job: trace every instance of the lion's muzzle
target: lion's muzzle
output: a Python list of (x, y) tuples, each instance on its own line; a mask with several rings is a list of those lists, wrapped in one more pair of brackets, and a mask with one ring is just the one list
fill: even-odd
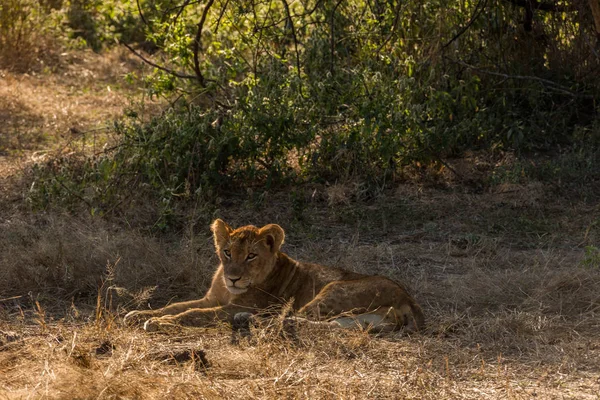
[(231, 277), (225, 277), (225, 281), (227, 289), (233, 294), (240, 294), (245, 293), (250, 285), (249, 279), (240, 277), (235, 278)]

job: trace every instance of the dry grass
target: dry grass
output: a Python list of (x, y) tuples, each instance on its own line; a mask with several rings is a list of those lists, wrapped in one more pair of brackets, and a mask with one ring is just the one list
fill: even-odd
[(54, 69), (46, 72), (22, 74), (0, 69), (0, 167), (0, 211), (4, 211), (20, 199), (20, 173), (27, 166), (50, 157), (58, 157), (74, 153), (93, 154), (100, 152), (105, 144), (111, 140), (108, 127), (112, 126), (114, 120), (122, 117), (124, 108), (134, 107), (140, 118), (148, 118), (156, 113), (163, 103), (152, 102), (145, 98), (140, 88), (126, 83), (125, 74), (132, 72), (141, 77), (150, 70), (126, 50), (117, 48), (101, 54), (85, 51), (63, 53)]
[(37, 70), (42, 70), (56, 63), (59, 54), (64, 47), (64, 41), (60, 39), (57, 27), (58, 21), (56, 13), (51, 13), (48, 9), (50, 4), (31, 0), (3, 0), (0, 9), (0, 68), (23, 72)]
[[(12, 322), (9, 327), (21, 337), (0, 347), (0, 368), (3, 378), (0, 394), (7, 398), (143, 398), (147, 399), (178, 398), (390, 398), (432, 399), (437, 398), (555, 398), (594, 399), (598, 393), (598, 338), (574, 337), (562, 333), (549, 342), (545, 338), (557, 321), (550, 321), (545, 325), (528, 316), (503, 313), (489, 316), (485, 320), (469, 320), (464, 316), (458, 319), (463, 325), (463, 332), (430, 332), (412, 337), (398, 336), (374, 337), (364, 332), (314, 331), (309, 328), (299, 331), (300, 342), (290, 342), (268, 332), (255, 332), (258, 340), (230, 345), (228, 329), (185, 329), (164, 334), (148, 335), (141, 331), (112, 326), (63, 322), (35, 327)], [(523, 347), (521, 352), (504, 352), (493, 347), (498, 340)], [(183, 356), (192, 352), (203, 353), (209, 364)], [(522, 333), (512, 330), (505, 325), (538, 328)], [(570, 327), (566, 333), (576, 332)]]
[(68, 215), (20, 217), (13, 215), (11, 219), (0, 220), (0, 274), (0, 292), (4, 297), (35, 293), (38, 299), (61, 299), (69, 302), (73, 299), (93, 299), (103, 281), (109, 280), (108, 284), (124, 296), (121, 300), (127, 302), (133, 299), (135, 293), (155, 287), (159, 288), (157, 301), (167, 301), (166, 296), (181, 295), (186, 296), (204, 290), (209, 282), (213, 258), (209, 253), (207, 259), (200, 258), (196, 250), (204, 248), (205, 252), (211, 244), (210, 240), (195, 238), (181, 239), (177, 242), (145, 236), (135, 231), (118, 229), (88, 217), (79, 219)]
[[(600, 391), (600, 265), (583, 266), (584, 249), (576, 245), (585, 237), (594, 239), (598, 233), (586, 227), (596, 217), (584, 203), (555, 217), (575, 216), (547, 241), (500, 218), (491, 200), (499, 194), (464, 195), (423, 190), (415, 192), (407, 187), (377, 202), (344, 206), (328, 205), (326, 188), (321, 201), (309, 206), (305, 222), (295, 221), (289, 204), (278, 193), (263, 206), (235, 203), (219, 212), (234, 224), (248, 223), (252, 215), (262, 214), (257, 224), (278, 220), (288, 232), (285, 248), (293, 257), (338, 265), (362, 272), (383, 274), (407, 283), (424, 308), (428, 321), (427, 332), (409, 337), (400, 333), (378, 337), (364, 332), (324, 331), (309, 327), (300, 328), (297, 342), (281, 338), (274, 329), (256, 328), (253, 339), (233, 346), (230, 328), (176, 330), (165, 334), (147, 334), (140, 330), (119, 326), (123, 308), (133, 308), (139, 289), (159, 284), (150, 301), (154, 306), (202, 294), (215, 263), (208, 228), (168, 240), (148, 237), (135, 231), (98, 221), (64, 216), (4, 219), (0, 235), (2, 271), (0, 293), (26, 296), (1, 302), (0, 342), (0, 398), (343, 398), (552, 398), (595, 399)], [(483, 231), (474, 215), (486, 220), (504, 221), (511, 232)], [(540, 197), (535, 205), (540, 213), (559, 209), (558, 201)], [(94, 312), (95, 294), (99, 292), (107, 310), (102, 313)], [(531, 207), (532, 198), (513, 200), (513, 206)], [(126, 290), (112, 293), (111, 308), (107, 288), (115, 285)], [(451, 212), (457, 208), (467, 209), (465, 202), (471, 205), (465, 217)], [(429, 209), (428, 218), (416, 218), (421, 206)], [(210, 366), (190, 357), (203, 352)], [(107, 261), (113, 266), (110, 274), (106, 272)], [(70, 269), (80, 275), (65, 274)]]
[[(49, 151), (66, 152), (76, 150), (100, 151), (107, 138), (108, 127), (123, 114), (123, 109), (132, 106), (134, 102), (139, 106), (141, 90), (137, 87), (126, 83), (125, 74), (133, 72), (142, 77), (149, 70), (126, 50), (116, 48), (101, 54), (85, 51), (63, 53), (61, 61), (55, 70), (42, 73), (19, 74), (0, 69), (0, 120), (4, 121), (0, 129), (0, 157), (4, 155), (0, 168), (0, 178), (5, 178), (16, 161), (27, 161), (32, 158), (38, 161)], [(144, 108), (137, 109), (141, 117), (155, 113), (158, 105), (149, 101), (144, 101)]]
[(121, 49), (114, 49), (108, 53), (100, 55), (89, 51), (63, 54), (61, 64), (55, 72), (20, 74), (0, 70), (0, 116), (3, 121), (0, 138), (0, 151), (7, 153), (17, 153), (32, 150), (40, 151), (58, 142), (64, 144), (61, 139), (71, 140), (73, 136), (80, 136), (87, 132), (90, 145), (97, 133), (103, 133), (102, 129), (111, 124), (113, 119), (121, 115), (124, 108), (130, 105), (130, 96), (136, 93), (136, 88), (125, 84), (124, 75), (132, 71), (143, 71), (143, 66)]
[[(552, 189), (538, 183), (499, 186), (488, 192), (472, 193), (454, 173), (442, 171), (437, 179), (445, 179), (444, 191), (420, 185), (403, 185), (367, 200), (360, 184), (351, 183), (296, 188), (293, 196), (283, 191), (223, 199), (216, 210), (189, 212), (189, 226), (174, 236), (151, 236), (128, 226), (127, 222), (55, 213), (26, 215), (11, 206), (19, 196), (8, 184), (32, 157), (43, 157), (46, 151), (71, 151), (75, 145), (91, 152), (106, 121), (122, 111), (134, 89), (122, 85), (119, 76), (138, 67), (129, 57), (117, 52), (100, 57), (86, 53), (73, 56), (57, 74), (40, 76), (3, 73), (0, 79), (0, 159), (0, 399), (142, 399), (293, 398), (329, 399), (552, 398), (599, 399), (600, 388), (600, 264), (583, 264), (584, 247), (600, 244), (600, 210), (597, 205), (554, 196)], [(295, 258), (386, 276), (405, 282), (423, 307), (428, 321), (427, 331), (413, 336), (396, 334), (377, 337), (365, 332), (324, 331), (309, 327), (300, 328), (297, 341), (282, 339), (275, 328), (256, 328), (253, 339), (232, 345), (230, 328), (186, 329), (155, 335), (119, 325), (124, 310), (199, 297), (206, 289), (216, 264), (207, 222), (220, 216), (233, 225), (279, 223), (287, 232), (285, 251)], [(489, 167), (484, 159), (465, 165), (454, 162), (454, 170), (463, 177)], [(135, 208), (142, 220), (146, 204)]]

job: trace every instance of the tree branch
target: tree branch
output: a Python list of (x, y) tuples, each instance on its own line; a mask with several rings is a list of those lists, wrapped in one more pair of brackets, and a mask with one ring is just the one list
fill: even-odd
[[(600, 3), (596, 0), (588, 0), (589, 6), (591, 10), (595, 25), (597, 41), (600, 42)], [(597, 45), (598, 47), (598, 42)]]
[(191, 0), (186, 0), (182, 5), (178, 6), (179, 8), (178, 12), (177, 13), (173, 19), (172, 24), (175, 24), (183, 12), (185, 8), (189, 5), (190, 5)]
[(560, 5), (552, 3), (539, 2), (535, 0), (503, 0), (517, 6), (525, 8), (531, 7), (535, 10), (550, 12), (570, 12), (578, 10), (576, 6), (572, 4), (570, 5)]
[(90, 210), (94, 207), (93, 206), (90, 202), (80, 195), (72, 190), (63, 183), (61, 179), (57, 176), (56, 172), (52, 171), (53, 174), (55, 179), (69, 194), (73, 196), (87, 205)]
[(487, 0), (479, 0), (476, 6), (472, 16), (468, 23), (445, 44), (440, 48), (443, 50), (465, 33), (469, 28), (477, 19), (481, 15), (485, 8), (487, 4)]
[(330, 72), (333, 77), (334, 71), (335, 61), (334, 57), (336, 56), (334, 54), (335, 50), (335, 40), (334, 31), (335, 33), (334, 24), (335, 20), (334, 22), (335, 13), (337, 9), (341, 4), (344, 0), (338, 0), (331, 12), (331, 36), (330, 49), (331, 57)]
[(148, 23), (143, 14), (139, 0), (136, 0), (137, 7), (139, 15), (141, 19), (145, 25), (148, 25)]
[(122, 43), (126, 48), (136, 56), (146, 63), (158, 69), (168, 73), (176, 77), (184, 79), (197, 79), (197, 76), (184, 74), (159, 65), (149, 60), (133, 49), (132, 47), (125, 43)]
[(293, 20), (292, 19), (289, 6), (286, 0), (282, 0), (287, 17), (291, 33), (293, 38), (296, 60), (297, 73), (299, 80), (301, 77), (301, 71), (300, 58), (298, 48), (298, 42), (296, 33)]
[[(308, 10), (303, 13), (293, 14), (290, 16), (294, 19), (302, 19), (312, 15), (323, 0), (317, 0), (314, 7), (312, 9)], [(287, 16), (280, 19), (274, 21), (268, 24), (265, 24), (260, 27), (260, 29), (266, 29), (274, 27), (280, 24), (288, 19)], [(305, 27), (311, 24), (310, 21), (301, 27)], [(258, 32), (259, 28), (254, 28), (254, 32)]]
[(519, 80), (525, 80), (536, 81), (542, 83), (546, 85), (551, 89), (555, 91), (569, 96), (576, 97), (593, 99), (596, 97), (592, 95), (583, 94), (572, 91), (571, 89), (565, 86), (549, 80), (542, 78), (534, 76), (512, 75), (497, 72), (489, 71), (478, 68), (474, 66), (458, 60), (453, 60), (449, 60), (454, 63), (465, 67), (474, 71), (493, 76), (501, 77), (506, 79)]
[(198, 24), (194, 42), (193, 47), (193, 51), (194, 69), (199, 83), (202, 87), (206, 87), (205, 79), (200, 69), (199, 56), (199, 52), (201, 48), (201, 40), (202, 30), (207, 17), (208, 13), (214, 2), (214, 0), (208, 0), (208, 2), (204, 8), (200, 21)]
[(229, 0), (226, 0), (225, 3), (222, 8), (216, 23), (215, 30), (214, 28), (215, 36), (217, 32), (218, 32), (221, 21), (224, 15), (226, 9), (229, 3)]

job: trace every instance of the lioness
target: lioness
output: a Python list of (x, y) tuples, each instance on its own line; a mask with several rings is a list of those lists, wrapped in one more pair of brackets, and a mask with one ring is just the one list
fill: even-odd
[(232, 322), (235, 315), (244, 312), (256, 313), (276, 304), (291, 302), (294, 310), (305, 317), (304, 321), (328, 321), (323, 323), (343, 327), (358, 326), (375, 328), (379, 330), (393, 330), (404, 326), (411, 330), (418, 330), (423, 327), (424, 317), (420, 307), (402, 286), (389, 279), (378, 276), (368, 276), (340, 269), (295, 261), (280, 250), (285, 236), (282, 228), (274, 223), (263, 227), (247, 226), (234, 229), (218, 218), (211, 226), (217, 255), (221, 262), (213, 277), (211, 286), (203, 299), (177, 303), (155, 310), (130, 312), (125, 316), (126, 321), (146, 321), (143, 329), (154, 331), (165, 325), (207, 326), (219, 320)]

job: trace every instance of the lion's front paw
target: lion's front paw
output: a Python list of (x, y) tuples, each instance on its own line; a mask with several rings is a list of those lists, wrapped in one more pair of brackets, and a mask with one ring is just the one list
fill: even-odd
[(158, 331), (159, 327), (159, 323), (157, 322), (157, 318), (153, 318), (148, 320), (144, 323), (144, 330), (148, 332), (154, 332)]
[(130, 311), (124, 316), (123, 321), (125, 324), (130, 325), (134, 324), (137, 322), (138, 318), (135, 317), (141, 313), (140, 311)]
[(131, 311), (124, 316), (123, 322), (128, 325), (137, 325), (155, 316), (155, 314), (151, 311), (141, 311), (135, 310), (137, 311)]
[(148, 319), (144, 324), (144, 330), (148, 332), (155, 332), (168, 327), (172, 327), (176, 326), (173, 316), (165, 316), (163, 317), (156, 317)]

